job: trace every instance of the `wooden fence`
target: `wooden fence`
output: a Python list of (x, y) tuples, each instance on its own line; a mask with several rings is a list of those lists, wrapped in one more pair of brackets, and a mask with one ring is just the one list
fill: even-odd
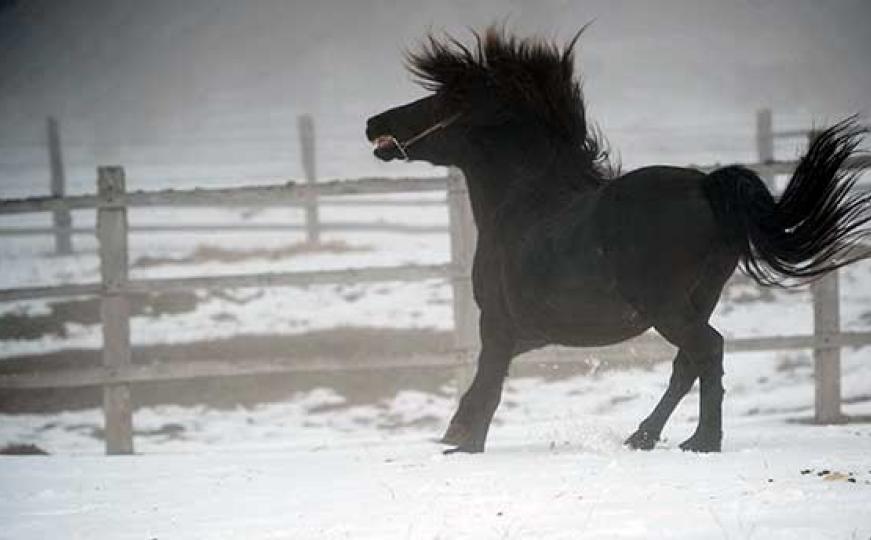
[[(840, 357), (840, 347), (834, 346), (823, 347), (817, 346), (814, 350), (815, 400), (815, 420), (819, 423), (836, 423), (845, 421), (840, 409), (840, 386), (841, 380)], [(812, 288), (814, 300), (814, 325), (816, 334), (822, 336), (837, 335), (840, 330), (839, 288), (838, 274), (835, 272), (813, 283)], [(775, 150), (775, 140), (787, 138), (804, 138), (810, 145), (820, 130), (773, 130), (773, 112), (769, 109), (760, 109), (756, 116), (756, 135), (757, 157), (759, 162), (769, 164), (776, 163)], [(769, 173), (761, 175), (771, 189), (775, 190), (775, 173)], [(863, 160), (857, 160), (847, 165), (853, 167), (863, 167)], [(871, 125), (864, 128), (871, 129)]]
[[(106, 428), (106, 451), (110, 454), (134, 452), (130, 387), (138, 382), (268, 373), (367, 369), (389, 367), (446, 366), (458, 369), (458, 388), (469, 375), (478, 343), (476, 308), (472, 299), (470, 273), (476, 238), (465, 183), (460, 173), (452, 169), (446, 178), (373, 178), (350, 181), (314, 182), (314, 163), (306, 167), (306, 183), (242, 188), (127, 192), (122, 167), (99, 167), (96, 195), (54, 196), (0, 201), (0, 215), (34, 212), (68, 212), (74, 209), (96, 209), (101, 281), (94, 283), (0, 290), (0, 301), (86, 295), (100, 296), (103, 340), (101, 367), (0, 375), (0, 388), (49, 388), (102, 385)], [(403, 359), (369, 360), (260, 358), (234, 362), (209, 360), (131, 363), (129, 294), (209, 288), (257, 287), (345, 282), (363, 282), (449, 278), (453, 286), (455, 354), (447, 356), (411, 356)], [(162, 206), (283, 206), (294, 204), (316, 208), (305, 213), (316, 221), (318, 198), (328, 196), (424, 192), (447, 191), (452, 262), (444, 264), (306, 272), (246, 274), (168, 279), (129, 279), (127, 208)], [(814, 349), (816, 382), (815, 420), (820, 423), (833, 423), (845, 420), (840, 411), (840, 347), (871, 345), (871, 332), (840, 332), (839, 320), (838, 273), (833, 273), (813, 285), (814, 331), (812, 335), (731, 339), (726, 342), (727, 352)], [(619, 358), (630, 356), (661, 359), (674, 355), (674, 349), (658, 337), (648, 334), (618, 346), (578, 350), (552, 349), (527, 355), (519, 361), (574, 362), (592, 357)], [(771, 160), (751, 166), (762, 176), (789, 173), (796, 164)]]
[[(385, 200), (369, 199), (347, 200), (320, 196), (309, 193), (297, 198), (282, 199), (279, 205), (301, 207), (305, 210), (303, 223), (226, 223), (151, 225), (134, 225), (127, 230), (138, 233), (185, 232), (202, 234), (207, 233), (293, 231), (303, 232), (309, 242), (318, 242), (322, 233), (342, 231), (403, 233), (411, 234), (422, 233), (448, 232), (445, 227), (384, 222), (349, 222), (329, 223), (320, 219), (319, 208), (333, 206), (443, 206), (446, 201), (430, 199), (408, 200)], [(0, 236), (53, 236), (55, 253), (63, 256), (74, 252), (74, 235), (95, 235), (95, 228), (74, 226), (70, 209), (92, 208), (91, 203), (85, 198), (78, 198), (69, 208), (59, 207), (52, 210), (53, 222), (51, 227), (29, 226), (0, 227)], [(815, 132), (807, 130), (773, 130), (773, 113), (768, 109), (761, 109), (756, 114), (756, 136), (757, 162), (765, 166), (760, 171), (761, 177), (773, 188), (775, 175), (791, 173), (794, 162), (775, 160), (775, 140), (785, 138), (812, 138)], [(66, 179), (59, 122), (53, 118), (47, 118), (46, 138), (50, 178), (50, 192), (53, 197), (63, 197), (66, 191)], [(306, 185), (317, 185), (315, 124), (310, 115), (303, 115), (298, 118), (298, 130), (301, 161)], [(238, 204), (234, 199), (217, 196), (210, 199), (189, 196), (184, 202), (174, 202), (173, 206), (203, 206), (218, 207)], [(252, 200), (251, 204), (266, 205), (268, 195), (260, 199)], [(697, 167), (707, 173), (720, 165), (710, 165)]]
[[(456, 355), (449, 357), (416, 356), (402, 361), (351, 362), (329, 358), (299, 362), (292, 359), (255, 359), (237, 362), (209, 361), (133, 364), (131, 358), (128, 295), (138, 293), (180, 291), (202, 288), (258, 287), (449, 278), (464, 293), (455, 295), (455, 311), (463, 329), (472, 328), (475, 315), (469, 284), (471, 258), (474, 248), (474, 231), (464, 180), (456, 170), (446, 177), (430, 178), (373, 178), (357, 180), (209, 190), (198, 189), (149, 192), (127, 192), (123, 168), (117, 167), (99, 167), (96, 195), (56, 196), (0, 201), (0, 215), (80, 209), (96, 209), (101, 282), (42, 287), (0, 290), (0, 301), (8, 301), (84, 295), (100, 296), (103, 340), (102, 367), (0, 375), (0, 388), (49, 388), (99, 385), (103, 387), (107, 454), (133, 452), (130, 385), (137, 382), (215, 376), (322, 370), (364, 369), (377, 367), (442, 365), (463, 366), (465, 357), (474, 345), (468, 332), (457, 331)], [(283, 206), (308, 203), (324, 196), (425, 192), (447, 192), (450, 210), (453, 263), (437, 265), (414, 265), (308, 272), (245, 274), (172, 279), (134, 280), (128, 276), (128, 208), (162, 206)]]

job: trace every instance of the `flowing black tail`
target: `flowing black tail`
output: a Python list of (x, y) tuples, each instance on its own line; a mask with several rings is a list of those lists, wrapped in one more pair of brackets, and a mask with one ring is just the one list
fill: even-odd
[(862, 255), (850, 254), (856, 243), (871, 232), (866, 226), (871, 222), (871, 193), (862, 194), (850, 193), (859, 173), (844, 170), (845, 161), (856, 156), (859, 143), (865, 130), (857, 126), (855, 117), (851, 117), (820, 133), (801, 160), (780, 199), (776, 201), (756, 173), (742, 166), (730, 166), (712, 172), (706, 185), (708, 194), (719, 221), (743, 242), (741, 261), (743, 270), (761, 285), (782, 285), (791, 278), (805, 281), (860, 259)]

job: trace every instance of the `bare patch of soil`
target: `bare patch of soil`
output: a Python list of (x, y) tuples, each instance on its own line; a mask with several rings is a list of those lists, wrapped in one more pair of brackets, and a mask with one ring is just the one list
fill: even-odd
[[(199, 405), (226, 409), (287, 400), (297, 393), (319, 388), (330, 388), (345, 398), (342, 407), (364, 404), (376, 404), (404, 390), (416, 390), (434, 394), (453, 395), (457, 369), (450, 367), (410, 367), (406, 368), (379, 368), (341, 372), (313, 372), (207, 378), (134, 384), (132, 394), (135, 408), (160, 404)], [(198, 359), (243, 361), (247, 358), (401, 358), (419, 354), (452, 355), (454, 341), (451, 332), (414, 329), (341, 328), (298, 335), (248, 335), (186, 344), (134, 347), (133, 363), (145, 363), (156, 358), (170, 362), (174, 360), (194, 361)], [(99, 407), (102, 402), (102, 389), (98, 387), (79, 388), (0, 390), (0, 413), (43, 413)], [(0, 373), (27, 373), (100, 365), (100, 351), (77, 349), (48, 354), (13, 357), (0, 362)], [(543, 380), (556, 380), (593, 371), (594, 366), (584, 363), (562, 363), (556, 371), (551, 363), (517, 363), (511, 369), (511, 377), (537, 377)], [(610, 369), (600, 364), (596, 369)], [(613, 368), (624, 368), (622, 363)]]
[[(11, 312), (0, 316), (0, 341), (12, 339), (24, 340), (35, 339), (45, 336), (67, 337), (65, 324), (74, 323), (85, 325), (100, 324), (100, 302), (98, 298), (89, 298), (54, 302), (48, 304), (49, 313), (36, 315)], [(130, 309), (131, 316), (143, 316), (155, 317), (192, 312), (200, 300), (194, 292), (135, 294), (129, 295)]]
[(0, 448), (0, 455), (13, 455), (17, 456), (26, 455), (48, 455), (48, 452), (33, 444), (16, 444), (9, 444), (4, 447)]
[[(205, 405), (217, 408), (232, 408), (288, 399), (296, 393), (322, 387), (331, 388), (347, 398), (350, 404), (376, 402), (409, 387), (437, 393), (454, 378), (452, 369), (427, 368), (409, 369), (378, 369), (349, 372), (299, 373), (206, 378), (187, 380), (140, 383), (133, 386), (134, 406), (141, 407), (162, 404)], [(169, 362), (176, 360), (237, 360), (242, 362), (247, 358), (366, 358), (403, 357), (418, 354), (450, 354), (454, 340), (450, 333), (437, 331), (364, 328), (342, 328), (297, 335), (250, 335), (184, 344), (134, 347), (133, 363), (144, 363), (156, 358)], [(10, 390), (0, 390), (0, 413), (36, 413), (99, 407), (102, 401), (102, 390), (98, 387)], [(76, 349), (41, 355), (26, 355), (4, 359), (0, 364), (0, 373), (26, 373), (100, 365), (100, 350)]]

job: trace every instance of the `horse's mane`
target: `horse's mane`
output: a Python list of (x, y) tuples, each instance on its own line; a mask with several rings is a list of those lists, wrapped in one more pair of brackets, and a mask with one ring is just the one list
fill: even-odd
[(574, 46), (586, 27), (577, 32), (562, 49), (557, 43), (538, 38), (519, 39), (506, 31), (504, 27), (493, 25), (482, 33), (472, 31), (475, 43), (469, 47), (448, 34), (441, 39), (429, 33), (418, 50), (406, 52), (406, 65), (419, 84), (427, 90), (443, 93), (447, 98), (457, 104), (470, 103), (476, 90), (484, 87), (493, 92), (511, 110), (532, 115), (554, 136), (574, 147), (588, 160), (590, 167), (603, 176), (611, 176), (614, 169), (609, 162), (605, 143), (598, 130), (588, 126), (581, 85), (574, 73)]

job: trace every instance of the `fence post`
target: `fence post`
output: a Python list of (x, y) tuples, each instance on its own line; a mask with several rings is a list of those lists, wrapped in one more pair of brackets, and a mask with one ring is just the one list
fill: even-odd
[[(307, 186), (313, 186), (317, 181), (315, 150), (315, 131), (313, 118), (309, 115), (300, 115), (298, 119), (298, 129), (299, 133), (302, 163)], [(310, 190), (304, 203), (305, 213), (306, 239), (309, 244), (317, 244), (320, 240), (320, 236), (317, 198), (314, 192)]]
[[(814, 332), (817, 345), (814, 350), (815, 400), (815, 422), (821, 424), (843, 423), (847, 419), (841, 412), (841, 384), (840, 347), (830, 345), (830, 341), (833, 335), (840, 332), (839, 273), (836, 269), (813, 283), (814, 317)], [(820, 132), (812, 130), (808, 132), (808, 146), (812, 144)], [(821, 347), (819, 343), (826, 344), (826, 340), (830, 340), (828, 346)]]
[(844, 423), (845, 419), (841, 412), (841, 392), (840, 347), (832, 345), (832, 339), (840, 330), (839, 297), (839, 271), (833, 271), (813, 283), (812, 288), (814, 307), (814, 334), (816, 345), (814, 349), (815, 405), (814, 422), (820, 424)]
[[(100, 200), (98, 211), (97, 226), (102, 284), (101, 309), (103, 340), (102, 362), (105, 368), (110, 371), (122, 369), (131, 363), (129, 305), (125, 290), (128, 277), (128, 250), (127, 215), (124, 198), (125, 192), (125, 177), (123, 167), (98, 167), (98, 193)], [(130, 388), (129, 384), (104, 384), (103, 395), (103, 406), (105, 422), (106, 454), (133, 454), (132, 411)]]
[[(58, 122), (54, 117), (48, 117), (47, 122), (47, 135), (51, 180), (51, 196), (56, 197), (63, 197), (65, 193), (65, 176)], [(67, 255), (73, 252), (71, 234), (72, 220), (70, 211), (66, 209), (58, 209), (53, 211), (53, 220), (55, 251), (56, 255)]]
[(455, 345), (460, 355), (461, 364), (456, 371), (458, 398), (462, 394), (471, 382), (475, 367), (472, 361), (480, 343), (478, 327), (479, 311), (473, 299), (471, 273), (477, 234), (468, 195), (467, 187), (462, 173), (459, 169), (451, 168), (448, 175), (448, 204), (450, 228), (452, 271), (453, 303)]
[[(765, 108), (757, 111), (756, 118), (756, 142), (758, 163), (765, 164), (773, 163), (775, 159), (774, 152), (774, 143), (772, 113), (771, 109)], [(770, 190), (774, 191), (776, 187), (775, 182), (775, 175), (767, 172), (761, 176), (764, 181)]]

